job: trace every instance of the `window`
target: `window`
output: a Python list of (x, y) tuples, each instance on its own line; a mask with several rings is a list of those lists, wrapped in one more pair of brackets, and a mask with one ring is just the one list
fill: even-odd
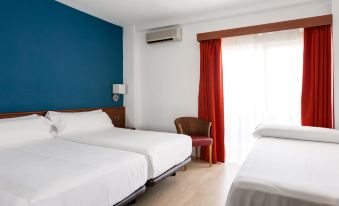
[(226, 158), (229, 163), (242, 163), (255, 142), (252, 134), (256, 126), (262, 123), (267, 123), (290, 124), (300, 125), (301, 92), (302, 84), (303, 42), (303, 29), (285, 31), (228, 38), (223, 39), (223, 61), (224, 83), (225, 126)]

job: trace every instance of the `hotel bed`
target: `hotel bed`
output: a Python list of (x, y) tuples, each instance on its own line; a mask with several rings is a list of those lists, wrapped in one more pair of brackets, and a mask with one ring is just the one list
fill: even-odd
[(115, 127), (112, 123), (112, 120), (116, 119), (101, 109), (84, 112), (64, 112), (50, 111), (45, 115), (53, 124), (57, 137), (62, 139), (85, 144), (98, 146), (107, 148), (123, 150), (137, 153), (143, 155), (147, 158), (148, 168), (148, 177), (147, 186), (151, 186), (159, 182), (170, 175), (175, 175), (177, 170), (184, 166), (190, 161), (190, 157), (192, 150), (192, 146), (191, 137), (181, 134), (147, 131), (133, 130)]
[(133, 130), (118, 128), (106, 128), (98, 131), (62, 136), (63, 139), (86, 144), (134, 152), (141, 154), (147, 157), (148, 167), (148, 181), (147, 185), (151, 186), (155, 184), (159, 181), (168, 176), (174, 174), (177, 170), (185, 165), (189, 162), (192, 149), (191, 139), (186, 135), (149, 131)]
[(124, 127), (124, 107), (116, 107), (118, 108), (88, 109), (64, 110), (55, 112), (32, 112), (14, 113), (0, 114), (0, 118), (18, 117), (32, 114), (44, 116), (50, 120), (54, 127), (53, 132), (57, 139), (65, 141), (72, 142), (77, 145), (81, 144), (114, 151), (120, 150), (128, 152), (132, 152), (145, 158), (147, 163), (146, 168), (146, 172), (147, 186), (151, 186), (159, 182), (170, 175), (175, 175), (176, 171), (186, 165), (190, 161), (191, 149), (191, 139), (187, 136), (179, 134), (164, 133), (158, 132), (152, 132), (124, 129), (117, 127)]
[(302, 127), (268, 125), (258, 127), (254, 135), (259, 137), (253, 149), (233, 182), (229, 192), (226, 204), (228, 206), (323, 206), (339, 206), (339, 131), (324, 128)]
[(67, 141), (61, 139), (55, 138), (51, 131), (51, 122), (45, 118), (34, 115), (16, 118), (6, 119), (2, 119), (0, 114), (0, 205), (13, 206), (72, 206), (76, 205), (89, 206), (95, 205), (100, 206), (125, 205), (141, 195), (145, 190), (145, 184), (147, 180), (147, 161), (144, 156), (136, 153), (126, 151), (110, 149)]

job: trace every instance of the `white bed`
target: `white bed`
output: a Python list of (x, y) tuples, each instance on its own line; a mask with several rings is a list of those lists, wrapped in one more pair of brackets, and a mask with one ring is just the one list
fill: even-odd
[(148, 179), (154, 179), (174, 166), (179, 164), (191, 156), (192, 148), (191, 138), (185, 135), (169, 133), (145, 131), (116, 128), (108, 128), (92, 132), (80, 133), (72, 135), (61, 136), (63, 139), (86, 144), (129, 151), (138, 153), (146, 156), (148, 161)]
[(339, 206), (339, 156), (338, 131), (314, 128), (300, 127), (285, 127), (282, 129), (266, 131), (266, 134), (275, 135), (275, 137), (265, 136), (265, 130), (257, 141), (254, 148), (248, 157), (234, 181), (231, 187), (226, 204), (228, 206), (318, 206), (322, 205), (335, 206)]
[(119, 202), (144, 185), (147, 180), (147, 161), (145, 157), (139, 154), (76, 143), (55, 138), (32, 141), (28, 143), (24, 143), (7, 146), (0, 146), (0, 205), (5, 206), (72, 206), (76, 205), (87, 206), (111, 206)]

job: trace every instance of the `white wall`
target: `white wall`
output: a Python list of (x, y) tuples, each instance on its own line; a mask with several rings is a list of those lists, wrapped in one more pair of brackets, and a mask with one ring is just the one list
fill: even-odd
[(137, 50), (138, 46), (135, 26), (127, 26), (129, 27), (124, 27), (123, 32), (123, 55), (124, 57), (123, 62), (124, 68), (123, 72), (124, 82), (127, 86), (127, 91), (124, 97), (124, 105), (126, 108), (126, 126), (131, 127), (135, 126), (136, 114), (136, 97), (135, 91), (136, 91), (135, 87), (136, 87), (138, 81), (136, 67), (135, 65), (138, 63), (138, 55)]
[(144, 43), (144, 33), (139, 34), (140, 74), (138, 77), (140, 80), (139, 90), (140, 96), (140, 101), (138, 107), (140, 114), (138, 121), (139, 123), (138, 128), (165, 131), (174, 131), (174, 126), (173, 122), (176, 117), (183, 116), (196, 116), (198, 108), (197, 105), (198, 99), (199, 69), (199, 48), (191, 29), (184, 27), (183, 34), (184, 41), (175, 43), (167, 43), (152, 45)]
[[(130, 110), (131, 101), (134, 101), (135, 106), (133, 115), (127, 117), (129, 120), (135, 118), (134, 124), (137, 128), (153, 130), (175, 132), (173, 121), (176, 117), (183, 116), (196, 116), (198, 108), (198, 95), (200, 63), (199, 62), (199, 44), (196, 40), (196, 33), (239, 27), (294, 19), (322, 15), (332, 13), (330, 1), (313, 2), (313, 3), (257, 12), (233, 16), (212, 20), (186, 24), (182, 25), (183, 33), (183, 41), (178, 42), (149, 45), (145, 43), (145, 32), (134, 31), (137, 38), (135, 42), (134, 47), (138, 54), (134, 67), (126, 66), (125, 64), (125, 83), (132, 82), (134, 77), (134, 97), (125, 99), (126, 110)], [(134, 75), (126, 76), (131, 71), (137, 72)], [(123, 40), (128, 42), (128, 39)]]

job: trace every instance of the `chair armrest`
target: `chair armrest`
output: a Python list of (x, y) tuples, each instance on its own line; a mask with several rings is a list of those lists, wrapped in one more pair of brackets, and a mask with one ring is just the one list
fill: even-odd
[(177, 130), (179, 131), (176, 131), (180, 134), (183, 134), (183, 130), (181, 125), (179, 122), (177, 125)]

